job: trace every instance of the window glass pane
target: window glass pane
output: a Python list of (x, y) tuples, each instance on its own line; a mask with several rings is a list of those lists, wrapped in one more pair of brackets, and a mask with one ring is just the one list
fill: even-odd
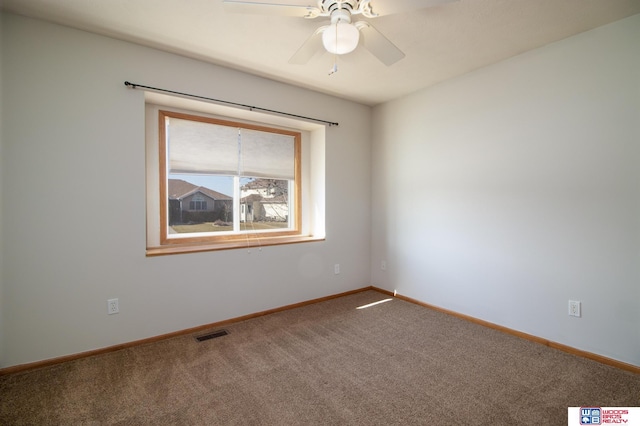
[(191, 233), (215, 233), (233, 231), (233, 184), (234, 178), (229, 176), (205, 176), (170, 174), (168, 180), (169, 205), (168, 235)]
[(294, 235), (299, 232), (300, 221), (298, 208), (300, 185), (295, 179), (300, 179), (299, 161), (300, 153), (300, 134), (283, 130), (163, 111), (163, 148), (161, 166), (165, 179), (162, 186), (166, 189), (166, 209), (161, 220), (165, 230), (164, 239), (182, 242), (186, 238), (203, 238), (212, 237), (211, 241), (245, 238), (246, 234), (259, 233), (274, 236)]
[(241, 229), (246, 230), (259, 230), (280, 229), (289, 227), (290, 207), (290, 198), (289, 193), (290, 181), (286, 180), (255, 178), (241, 178), (240, 197), (242, 207), (241, 212)]

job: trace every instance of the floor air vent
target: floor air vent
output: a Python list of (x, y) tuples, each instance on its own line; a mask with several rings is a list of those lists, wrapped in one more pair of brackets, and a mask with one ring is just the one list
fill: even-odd
[(218, 330), (220, 331), (215, 331), (211, 333), (200, 336), (197, 336), (196, 339), (199, 343), (200, 342), (224, 336), (230, 334), (225, 330)]

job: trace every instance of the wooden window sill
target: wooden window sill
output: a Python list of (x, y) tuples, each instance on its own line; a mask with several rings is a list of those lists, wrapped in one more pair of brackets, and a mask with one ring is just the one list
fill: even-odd
[(177, 254), (235, 249), (246, 249), (263, 247), (277, 245), (302, 243), (309, 242), (324, 241), (325, 237), (303, 236), (282, 236), (284, 237), (252, 238), (249, 240), (242, 240), (224, 241), (213, 243), (209, 242), (203, 243), (175, 244), (171, 244), (155, 247), (147, 247), (146, 256), (148, 257)]

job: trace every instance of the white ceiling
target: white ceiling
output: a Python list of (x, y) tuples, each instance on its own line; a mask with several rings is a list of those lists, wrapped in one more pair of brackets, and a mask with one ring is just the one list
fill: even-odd
[[(366, 50), (360, 47), (353, 52), (338, 58), (338, 72), (329, 76), (329, 70), (333, 64), (333, 56), (325, 52), (314, 57), (305, 65), (291, 65), (288, 60), (317, 27), (327, 22), (325, 18), (310, 20), (293, 17), (266, 15), (248, 15), (224, 12), (222, 0), (0, 0), (4, 10), (126, 40), (218, 64), (371, 105), (390, 100), (521, 53), (640, 12), (640, 0), (462, 0), (412, 12), (369, 19), (372, 24), (406, 54), (405, 58), (389, 67), (385, 66)], [(272, 3), (316, 5), (316, 0), (271, 0)], [(394, 0), (408, 2), (415, 0)]]

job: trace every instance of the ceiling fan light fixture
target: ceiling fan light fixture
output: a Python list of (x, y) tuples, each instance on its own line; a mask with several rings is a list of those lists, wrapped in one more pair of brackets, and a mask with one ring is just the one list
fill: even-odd
[(331, 24), (323, 31), (322, 36), (323, 45), (328, 52), (340, 55), (350, 53), (357, 47), (359, 40), (359, 30), (353, 25), (351, 23), (338, 20), (337, 22)]

